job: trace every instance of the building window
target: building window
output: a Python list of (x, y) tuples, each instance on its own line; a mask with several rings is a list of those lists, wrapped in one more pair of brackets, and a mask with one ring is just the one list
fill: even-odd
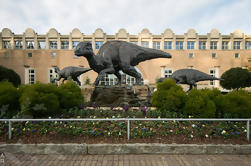
[(189, 50), (194, 49), (194, 43), (196, 42), (192, 41), (188, 41), (187, 44), (187, 49)]
[(81, 42), (77, 41), (73, 41), (72, 44), (72, 49), (73, 49)]
[(57, 49), (57, 41), (50, 41), (49, 44), (49, 48), (52, 49)]
[(32, 53), (29, 53), (27, 54), (28, 58), (32, 58)]
[(172, 49), (172, 42), (170, 41), (165, 41), (164, 44), (164, 48), (165, 50), (169, 50)]
[(15, 41), (15, 49), (22, 49), (23, 47), (23, 42), (21, 41)]
[(251, 41), (246, 41), (245, 44), (245, 49), (249, 49), (247, 50), (251, 49)]
[(212, 53), (212, 58), (215, 59), (216, 59), (216, 53)]
[(56, 58), (56, 53), (52, 52), (54, 53), (51, 53), (51, 58)]
[(176, 41), (176, 49), (178, 50), (182, 50), (183, 48), (183, 41)]
[(212, 50), (216, 50), (217, 48), (217, 41), (211, 41), (210, 44), (210, 49)]
[(95, 49), (97, 49), (97, 50), (101, 48), (101, 46), (105, 43), (102, 41), (96, 41), (95, 44)]
[(142, 47), (146, 47), (149, 48), (149, 42), (147, 41), (142, 41), (141, 44)]
[(44, 41), (38, 41), (38, 48), (41, 49), (46, 49), (46, 42)]
[(194, 58), (194, 54), (193, 53), (189, 53), (189, 58), (192, 59)]
[(69, 42), (67, 41), (61, 41), (61, 49), (69, 49)]
[(165, 78), (167, 78), (171, 77), (172, 73), (173, 73), (172, 69), (164, 69), (164, 74), (163, 74)]
[(222, 48), (223, 50), (227, 50), (228, 48), (229, 42), (227, 41), (223, 41), (222, 44)]
[(49, 74), (48, 83), (54, 83), (55, 82), (54, 79), (57, 78), (57, 73), (56, 73), (54, 68), (49, 68)]
[(201, 50), (205, 50), (206, 48), (206, 42), (204, 41), (199, 41), (199, 49)]
[(242, 42), (238, 41), (234, 41), (233, 49), (240, 49), (240, 43)]
[(11, 48), (11, 44), (10, 41), (3, 41), (3, 48), (6, 49), (10, 49)]
[(34, 49), (34, 42), (32, 41), (26, 41), (26, 48), (29, 49)]
[(34, 84), (35, 82), (35, 70), (32, 68), (25, 68), (25, 84)]
[(102, 78), (100, 84), (103, 85), (115, 85), (116, 84), (118, 80), (116, 76), (113, 74), (105, 74), (105, 78), (104, 76), (103, 79)]
[(138, 42), (136, 41), (131, 41), (130, 43), (137, 45), (138, 45)]
[[(216, 73), (215, 69), (210, 69), (209, 74), (214, 77), (215, 77), (215, 73)], [(215, 81), (214, 80), (210, 80), (210, 86), (214, 86), (215, 85)]]
[(235, 58), (237, 58), (235, 59), (240, 58), (240, 54), (239, 53), (235, 53)]
[(153, 48), (156, 49), (160, 49), (160, 42), (154, 41), (153, 44)]

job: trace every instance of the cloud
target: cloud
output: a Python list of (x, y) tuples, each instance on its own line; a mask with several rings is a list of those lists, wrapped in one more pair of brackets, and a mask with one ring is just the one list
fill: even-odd
[(26, 28), (33, 28), (38, 34), (44, 34), (48, 32), (50, 28), (56, 28), (60, 34), (67, 34), (75, 28), (79, 28), (82, 33), (91, 34), (98, 28), (102, 28), (105, 33), (110, 34), (116, 34), (120, 28), (125, 28), (131, 34), (138, 34), (144, 28), (148, 28), (152, 34), (162, 34), (166, 28), (170, 28), (177, 34), (182, 34), (187, 33), (188, 29), (193, 28), (199, 33), (207, 34), (213, 28), (219, 29), (222, 34), (228, 34), (232, 32), (236, 29), (242, 29), (244, 33), (251, 34), (251, 21), (247, 18), (251, 13), (251, 5), (248, 0), (197, 0), (187, 1), (189, 0), (101, 0), (43, 0), (39, 1), (27, 0), (0, 0), (0, 29), (9, 28), (15, 33), (23, 33)]

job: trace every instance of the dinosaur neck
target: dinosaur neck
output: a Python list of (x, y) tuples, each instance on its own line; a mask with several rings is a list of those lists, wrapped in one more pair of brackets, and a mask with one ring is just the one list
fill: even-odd
[(99, 58), (97, 55), (93, 54), (93, 55), (87, 57), (88, 62), (90, 67), (91, 68), (95, 70), (95, 68), (98, 66), (99, 62), (98, 64)]

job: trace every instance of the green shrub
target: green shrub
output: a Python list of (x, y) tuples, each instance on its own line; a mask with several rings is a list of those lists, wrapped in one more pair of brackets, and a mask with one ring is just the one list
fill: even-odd
[(20, 77), (14, 70), (6, 68), (2, 66), (0, 66), (0, 81), (6, 80), (12, 83), (14, 83), (12, 84), (16, 87), (21, 84), (21, 80)]
[(84, 103), (84, 99), (82, 95), (81, 90), (78, 86), (77, 86), (75, 82), (69, 81), (66, 82), (68, 83), (62, 84), (60, 85), (58, 89), (58, 95), (61, 108), (68, 109), (73, 107), (77, 107)]
[(38, 83), (31, 85), (20, 86), (19, 92), (21, 96), (19, 100), (20, 101), (21, 109), (21, 114), (26, 115), (31, 115), (35, 118), (40, 118), (44, 117), (53, 116), (59, 113), (60, 110), (58, 96), (57, 97), (58, 91), (56, 85), (51, 84), (47, 84)]
[(175, 80), (171, 79), (167, 79), (162, 82), (158, 84), (157, 85), (157, 91), (155, 92), (154, 93), (151, 99), (151, 104), (155, 107), (156, 107), (162, 111), (162, 115), (163, 115), (165, 111), (170, 112), (180, 112), (182, 109), (185, 103), (186, 99), (186, 94), (183, 90), (181, 86), (176, 85), (176, 84)]
[(187, 100), (184, 107), (184, 111), (187, 115), (191, 115), (196, 118), (211, 118), (215, 117), (216, 109), (216, 107), (214, 101), (209, 97), (213, 97), (209, 95), (215, 94), (209, 91), (211, 90), (200, 90), (194, 89), (190, 91), (187, 97)]
[(20, 109), (18, 99), (19, 97), (17, 89), (14, 87), (12, 83), (5, 81), (1, 82), (0, 83), (0, 118), (4, 117), (11, 118), (18, 113), (19, 107)]
[(224, 96), (223, 101), (221, 106), (225, 114), (229, 114), (234, 118), (251, 118), (251, 94), (248, 94), (248, 92), (243, 90), (238, 90), (240, 91), (233, 91)]

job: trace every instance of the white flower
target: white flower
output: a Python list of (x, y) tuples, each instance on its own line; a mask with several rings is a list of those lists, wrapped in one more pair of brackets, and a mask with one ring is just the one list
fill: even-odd
[(221, 134), (225, 134), (226, 132), (224, 129), (221, 133)]
[(186, 129), (186, 127), (183, 127), (183, 129)]
[(197, 126), (195, 125), (194, 123), (192, 126), (193, 128)]
[(205, 137), (208, 138), (208, 135), (206, 133)]
[(173, 132), (173, 130), (170, 130), (170, 132)]
[(192, 116), (190, 115), (187, 117), (192, 118)]
[(80, 119), (80, 116), (77, 116), (78, 119)]
[(96, 117), (97, 116), (93, 116), (94, 120)]
[(51, 119), (51, 117), (47, 117), (50, 119)]
[(162, 117), (158, 116), (158, 120), (159, 119)]
[(107, 116), (106, 119), (109, 119)]
[(190, 138), (193, 138), (193, 135), (191, 133)]
[(23, 132), (24, 131), (27, 129), (23, 128)]
[(205, 127), (204, 123), (202, 126), (203, 127)]
[(121, 136), (121, 132), (119, 132), (119, 136)]
[(245, 132), (247, 132), (246, 128), (244, 131)]
[(115, 118), (115, 116), (112, 116), (112, 118)]
[(57, 121), (55, 121), (54, 124), (57, 124)]
[(110, 131), (109, 133), (108, 131), (108, 135), (111, 135)]
[(15, 128), (11, 128), (12, 132), (14, 129)]

